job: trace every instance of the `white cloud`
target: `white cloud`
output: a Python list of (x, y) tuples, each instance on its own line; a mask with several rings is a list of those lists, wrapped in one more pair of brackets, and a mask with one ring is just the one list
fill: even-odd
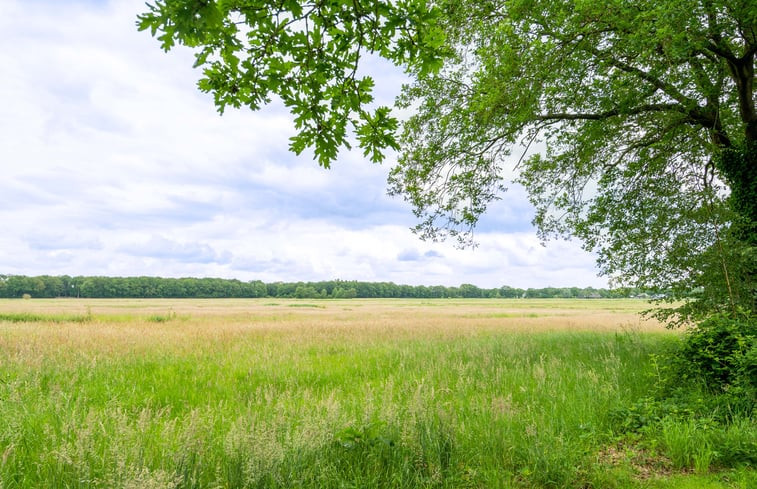
[[(62, 2), (6, 0), (0, 4), (0, 103), (4, 107), (0, 118), (0, 273), (193, 276), (216, 276), (270, 281), (332, 279), (389, 280), (401, 283), (455, 285), (466, 282), (484, 286), (604, 285), (605, 281), (595, 277), (593, 259), (573, 243), (554, 243), (541, 248), (529, 224), (532, 212), (521, 190), (514, 187), (481, 223), (477, 249), (456, 250), (452, 243), (424, 243), (407, 230), (414, 222), (408, 205), (386, 196), (385, 181), (391, 161), (380, 167), (366, 162), (358, 151), (342, 152), (331, 170), (323, 170), (307, 156), (298, 158), (287, 151), (289, 137), (294, 133), (290, 117), (279, 103), (256, 113), (232, 110), (218, 117), (210, 96), (197, 92), (191, 52), (180, 48), (166, 55), (148, 34), (135, 31), (135, 15), (145, 8), (142, 0)], [(390, 100), (404, 77), (383, 64), (367, 69), (376, 79), (382, 104)]]

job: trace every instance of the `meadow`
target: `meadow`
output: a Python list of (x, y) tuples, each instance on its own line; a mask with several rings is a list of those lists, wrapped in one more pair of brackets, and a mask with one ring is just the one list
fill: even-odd
[[(643, 400), (651, 398), (660, 367), (656, 359), (679, 339), (679, 334), (637, 316), (649, 304), (636, 300), (332, 300), (310, 301), (255, 299), (174, 300), (36, 299), (0, 301), (0, 489), (33, 488), (558, 488), (753, 488), (757, 482), (748, 454), (755, 449), (756, 425), (750, 417), (737, 418), (726, 427), (709, 426), (675, 411), (649, 421)], [(729, 459), (746, 453), (747, 463), (733, 464)]]

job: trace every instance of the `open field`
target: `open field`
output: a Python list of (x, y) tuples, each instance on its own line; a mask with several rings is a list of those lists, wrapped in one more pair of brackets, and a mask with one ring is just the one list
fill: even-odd
[[(749, 467), (717, 473), (718, 453), (706, 451), (710, 435), (696, 427), (674, 422), (657, 435), (625, 436), (619, 428), (629, 419), (629, 406), (648, 395), (655, 376), (654, 356), (678, 337), (655, 322), (641, 322), (636, 314), (649, 306), (636, 300), (334, 300), (323, 301), (251, 300), (50, 300), (0, 300), (0, 488), (87, 488), (460, 487), (751, 487), (757, 480)], [(754, 443), (755, 422), (746, 421), (718, 434), (739, 447)]]

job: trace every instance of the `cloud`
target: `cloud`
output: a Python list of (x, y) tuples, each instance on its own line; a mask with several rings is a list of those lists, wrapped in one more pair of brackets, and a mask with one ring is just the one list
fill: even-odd
[(431, 259), (439, 258), (443, 258), (442, 254), (435, 250), (428, 250), (422, 253), (418, 250), (414, 248), (402, 250), (397, 256), (397, 260), (402, 261), (427, 261)]
[[(342, 151), (330, 170), (320, 169), (311, 156), (296, 157), (286, 149), (294, 132), (291, 115), (276, 101), (260, 111), (230, 110), (219, 117), (209, 95), (198, 92), (191, 50), (179, 48), (166, 55), (149, 35), (134, 28), (136, 14), (145, 9), (143, 0), (81, 1), (75, 2), (6, 0), (0, 3), (0, 45), (13, 47), (0, 51), (0, 103), (4, 108), (0, 123), (0, 273), (94, 275), (214, 276), (250, 280), (318, 280), (334, 278), (453, 285), (465, 282), (484, 286), (605, 285), (595, 274), (594, 258), (574, 243), (553, 243), (541, 248), (530, 224), (534, 211), (517, 185), (491, 206), (477, 230), (478, 249), (457, 250), (452, 243), (422, 243), (409, 230), (415, 222), (409, 205), (386, 195), (386, 177), (395, 159), (391, 154), (384, 165), (369, 164), (358, 151)], [(375, 59), (366, 69), (379, 87), (378, 103), (389, 104), (406, 75)]]
[(417, 250), (411, 249), (401, 251), (397, 256), (398, 261), (418, 261), (423, 257)]
[(288, 273), (293, 269), (300, 269), (295, 260), (285, 260), (274, 257), (267, 259), (258, 259), (254, 257), (247, 256), (242, 258), (235, 257), (231, 264), (234, 270), (246, 272), (252, 272), (256, 274), (266, 273), (275, 275), (283, 272)]
[(232, 255), (229, 251), (218, 252), (211, 246), (205, 243), (185, 242), (183, 243), (174, 241), (161, 236), (153, 236), (147, 242), (127, 244), (119, 247), (117, 251), (138, 257), (145, 257), (189, 263), (199, 263), (203, 264), (212, 263), (225, 264), (231, 261)]
[(26, 236), (25, 240), (31, 250), (37, 250), (48, 251), (57, 250), (99, 250), (103, 248), (103, 244), (98, 238), (87, 233), (81, 234), (66, 234), (42, 232)]

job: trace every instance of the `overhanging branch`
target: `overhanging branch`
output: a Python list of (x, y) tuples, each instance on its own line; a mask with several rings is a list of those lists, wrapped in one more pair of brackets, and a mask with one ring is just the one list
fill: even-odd
[(602, 112), (592, 113), (551, 113), (536, 115), (534, 118), (539, 121), (581, 120), (603, 120), (622, 115), (636, 115), (644, 113), (657, 112), (666, 112), (673, 111), (685, 114), (686, 110), (679, 103), (669, 103), (665, 104), (645, 104), (632, 108), (622, 110), (618, 108)]

